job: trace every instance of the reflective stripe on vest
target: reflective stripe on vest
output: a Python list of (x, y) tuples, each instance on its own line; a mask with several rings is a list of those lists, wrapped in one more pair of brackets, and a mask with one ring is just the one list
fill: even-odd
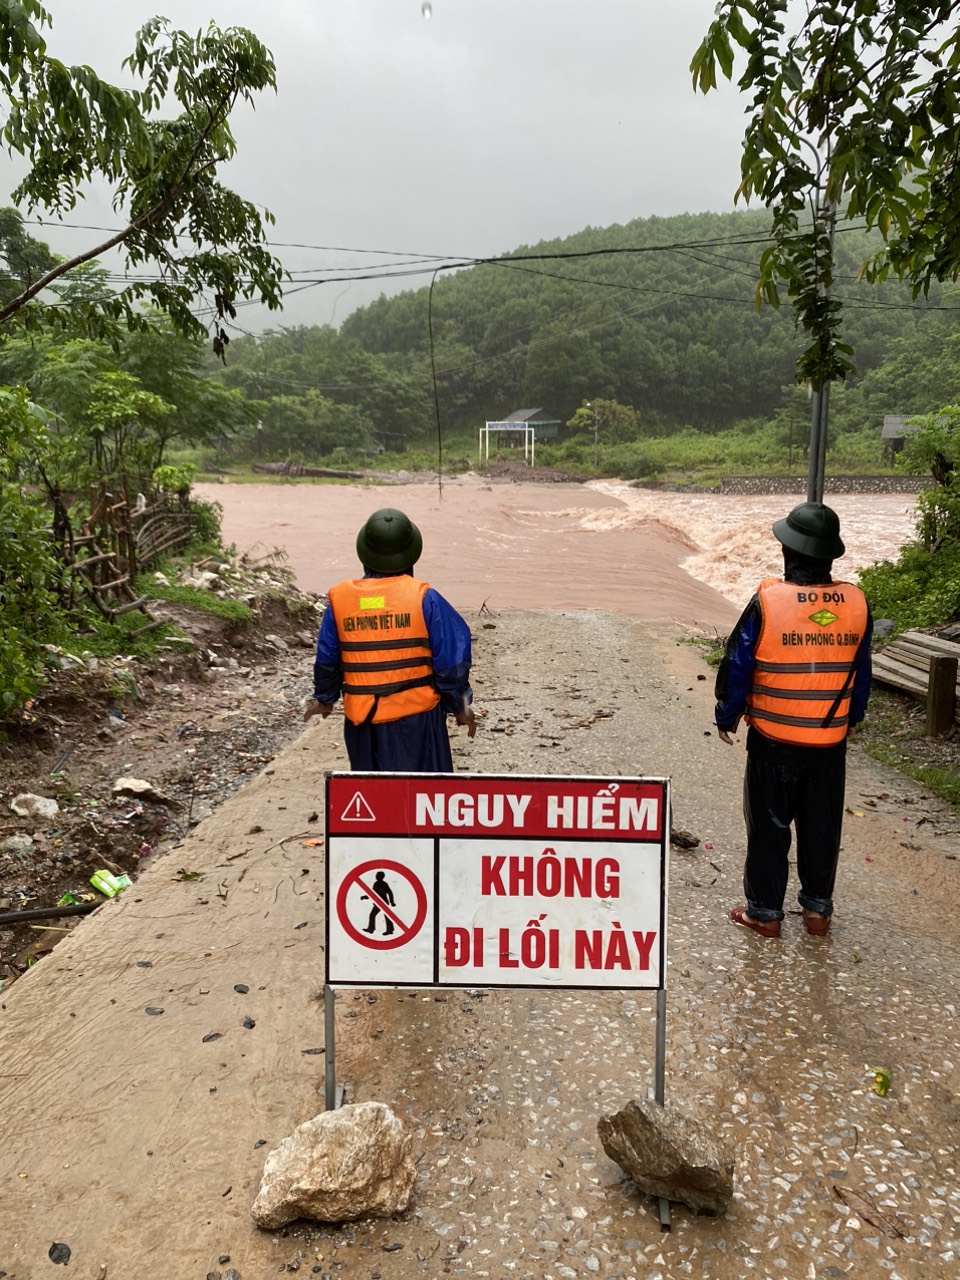
[(395, 577), (344, 581), (331, 589), (329, 596), (339, 636), (343, 669), (343, 697), (345, 714), (354, 724), (390, 722), (429, 710), (438, 704), (440, 697), (434, 685), (432, 653), (422, 602), (429, 585), (405, 575)]
[[(748, 699), (747, 720), (766, 736), (783, 742), (813, 746), (831, 746), (843, 741), (847, 735), (852, 687), (852, 673), (867, 620), (867, 605), (861, 589), (844, 582), (806, 586), (768, 578), (757, 589), (762, 621), (755, 656), (754, 681)], [(824, 724), (836, 702), (836, 709), (828, 724)]]

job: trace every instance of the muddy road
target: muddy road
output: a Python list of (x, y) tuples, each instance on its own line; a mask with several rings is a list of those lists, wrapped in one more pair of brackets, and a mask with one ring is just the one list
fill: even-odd
[[(725, 747), (711, 730), (712, 679), (681, 631), (667, 622), (574, 608), (469, 614), (476, 640), (477, 739), (453, 738), (458, 770), (571, 775), (667, 774), (673, 779), (674, 825), (697, 834), (700, 846), (671, 855), (666, 1100), (730, 1136), (737, 1146), (736, 1197), (724, 1219), (699, 1218), (675, 1206), (671, 1233), (661, 1233), (655, 1202), (639, 1197), (598, 1143), (596, 1121), (652, 1085), (655, 1029), (652, 994), (525, 991), (343, 991), (337, 999), (338, 1076), (349, 1100), (388, 1101), (414, 1130), (419, 1175), (410, 1209), (398, 1219), (259, 1232), (249, 1216), (267, 1150), (323, 1106), (323, 919), (322, 774), (345, 765), (338, 716), (312, 725), (127, 892), (85, 921), (45, 960), (0, 997), (0, 1104), (6, 1119), (1, 1155), (0, 1268), (12, 1280), (53, 1276), (52, 1243), (70, 1246), (70, 1276), (124, 1280), (137, 1276), (263, 1280), (280, 1272), (371, 1280), (453, 1275), (501, 1278), (823, 1276), (954, 1277), (960, 1249), (958, 1060), (960, 837), (955, 819), (911, 784), (853, 755), (834, 931), (811, 939), (789, 913), (781, 941), (765, 941), (727, 922), (728, 908), (740, 899), (742, 747)], [(875, 1094), (869, 1067), (890, 1071), (890, 1094)]]

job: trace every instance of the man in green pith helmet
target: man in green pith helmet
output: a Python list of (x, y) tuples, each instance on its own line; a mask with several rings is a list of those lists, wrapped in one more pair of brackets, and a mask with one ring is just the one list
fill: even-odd
[(423, 548), (420, 530), (401, 510), (386, 508), (373, 512), (358, 534), (356, 548), (363, 570), (362, 577), (342, 582), (329, 591), (330, 606), (322, 617), (314, 669), (314, 694), (305, 707), (304, 721), (318, 714), (326, 719), (341, 693), (344, 701), (344, 737), (352, 769), (360, 771), (453, 772), (446, 716), (453, 715), (473, 739), (477, 730), (469, 678), (472, 659), (470, 628), (456, 610), (431, 586), (412, 575)]
[(793, 822), (797, 833), (796, 861), (804, 925), (809, 935), (824, 936), (830, 927), (844, 807), (846, 741), (851, 730), (864, 718), (870, 690), (872, 621), (866, 600), (858, 586), (832, 580), (832, 560), (845, 554), (838, 515), (824, 503), (802, 503), (772, 527), (783, 549), (784, 577), (763, 581), (730, 634), (717, 675), (715, 720), (721, 740), (730, 745), (742, 717), (749, 723), (743, 809), (747, 828), (747, 853), (743, 876), (745, 905), (734, 907), (730, 919), (764, 937), (780, 937)]

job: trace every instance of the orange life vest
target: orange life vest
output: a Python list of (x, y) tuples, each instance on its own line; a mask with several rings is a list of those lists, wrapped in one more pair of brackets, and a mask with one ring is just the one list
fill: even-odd
[(854, 666), (867, 622), (867, 601), (858, 587), (842, 582), (809, 586), (769, 579), (761, 583), (758, 592), (762, 620), (755, 656), (754, 682), (747, 700), (746, 720), (766, 736), (780, 741), (807, 746), (831, 746), (846, 739)]
[(329, 595), (339, 637), (343, 670), (343, 698), (345, 715), (355, 724), (389, 722), (433, 709), (441, 699), (433, 683), (432, 651), (423, 612), (422, 600), (430, 585), (404, 574), (394, 577), (344, 581), (331, 589)]

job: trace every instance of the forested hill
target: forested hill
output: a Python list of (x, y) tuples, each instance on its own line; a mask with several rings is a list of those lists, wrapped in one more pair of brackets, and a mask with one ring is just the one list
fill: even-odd
[[(565, 423), (585, 400), (615, 402), (637, 411), (627, 438), (663, 437), (689, 426), (702, 435), (778, 419), (785, 439), (792, 440), (809, 414), (805, 394), (795, 386), (795, 361), (806, 340), (795, 328), (791, 306), (755, 308), (757, 266), (769, 222), (765, 211), (643, 219), (517, 250), (509, 259), (438, 273), (431, 296), (429, 284), (359, 309), (336, 331), (329, 327), (289, 328), (232, 341), (223, 379), (260, 405), (259, 447), (275, 456), (357, 455), (379, 446), (393, 451), (435, 436), (434, 369), (443, 431), (474, 436), (478, 425), (521, 408), (541, 407)], [(878, 287), (858, 284), (857, 273), (873, 247), (863, 232), (839, 228), (833, 296), (843, 302), (844, 338), (853, 346), (857, 373), (832, 399), (834, 431), (878, 435), (884, 413), (926, 413), (957, 398), (960, 375), (953, 286), (916, 302), (896, 281)]]
[[(582, 254), (590, 256), (477, 266), (437, 280), (433, 298), (433, 329), (443, 402), (452, 417), (490, 418), (523, 406), (544, 406), (565, 421), (585, 398), (609, 398), (635, 407), (650, 429), (687, 425), (713, 431), (745, 418), (768, 415), (781, 403), (783, 388), (794, 381), (794, 362), (801, 346), (790, 307), (755, 309), (757, 265), (769, 220), (765, 211), (645, 219), (604, 229), (589, 228), (567, 239), (516, 250), (516, 255)], [(862, 232), (841, 232), (837, 237), (836, 297), (845, 302), (845, 336), (853, 346), (860, 376), (881, 361), (891, 340), (913, 331), (926, 307), (912, 303), (908, 291), (893, 283), (878, 289), (856, 284), (857, 271), (871, 249)], [(342, 335), (357, 338), (368, 351), (421, 359), (428, 351), (427, 288), (374, 303), (356, 312), (342, 325)]]

